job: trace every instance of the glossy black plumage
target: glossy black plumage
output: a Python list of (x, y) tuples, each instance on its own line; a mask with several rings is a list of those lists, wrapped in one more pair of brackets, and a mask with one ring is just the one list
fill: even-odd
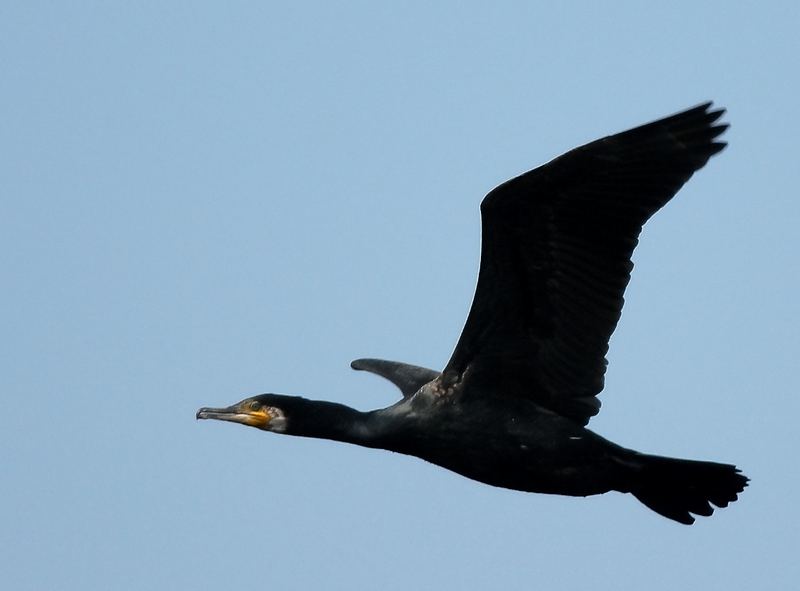
[(543, 406), (584, 424), (600, 409), (596, 395), (603, 389), (608, 341), (620, 317), (624, 293), (632, 268), (631, 256), (644, 223), (674, 195), (691, 175), (726, 145), (714, 139), (728, 126), (715, 124), (724, 111), (709, 111), (710, 103), (668, 118), (579, 147), (543, 166), (500, 185), (488, 194), (481, 205), (483, 245), (478, 285), (467, 323), (443, 376), (460, 376), (470, 367), (472, 379), (492, 384), (498, 391), (530, 397)]
[(682, 523), (693, 523), (692, 513), (705, 516), (735, 500), (748, 481), (733, 465), (650, 456), (617, 445), (584, 428), (600, 406), (597, 394), (603, 389), (608, 341), (621, 315), (623, 296), (632, 268), (631, 257), (644, 223), (671, 198), (692, 175), (726, 145), (716, 139), (728, 126), (717, 122), (722, 114), (708, 103), (658, 121), (587, 144), (499, 186), (488, 194), (481, 204), (483, 240), (478, 285), (465, 327), (444, 372), (384, 360), (364, 359), (353, 361), (353, 368), (374, 372), (397, 384), (404, 398), (390, 408), (364, 413), (337, 404), (271, 394), (249, 398), (226, 409), (201, 409), (196, 416), (233, 421), (280, 433), (332, 439), (413, 455), (487, 484), (526, 491), (583, 496), (614, 490), (631, 493), (653, 510)]

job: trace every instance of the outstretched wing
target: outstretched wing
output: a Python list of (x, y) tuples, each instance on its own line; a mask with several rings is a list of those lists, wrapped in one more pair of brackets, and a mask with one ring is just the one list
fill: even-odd
[(421, 387), (439, 376), (440, 372), (430, 369), (400, 362), (367, 358), (351, 361), (351, 369), (371, 372), (387, 379), (399, 388), (404, 398), (408, 398), (418, 391)]
[(631, 256), (644, 223), (673, 196), (689, 178), (726, 144), (715, 140), (728, 126), (715, 123), (725, 110), (711, 110), (711, 102), (686, 111), (579, 147), (536, 169), (492, 189), (482, 202), (482, 252), (477, 288), (467, 322), (453, 354), (439, 381), (443, 389), (459, 384), (463, 391), (529, 397), (546, 408), (584, 424), (600, 409), (596, 395), (603, 389), (608, 341), (620, 317), (625, 289), (632, 269)]

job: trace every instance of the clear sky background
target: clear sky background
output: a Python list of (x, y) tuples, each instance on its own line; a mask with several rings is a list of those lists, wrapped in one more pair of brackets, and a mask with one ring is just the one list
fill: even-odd
[[(0, 429), (0, 571), (5, 589), (25, 590), (322, 589), (788, 589), (798, 578), (798, 321), (798, 70), (800, 10), (796, 2), (739, 3), (349, 2), (7, 2), (0, 7), (0, 270), (2, 425)], [(260, 392), (300, 394), (368, 409), (391, 404), (398, 395), (387, 382), (347, 369), (351, 358), (377, 356), (442, 368), (465, 320), (478, 269), (480, 200), (493, 186), (580, 144), (711, 99), (728, 109), (728, 146), (645, 228), (621, 323), (613, 338), (602, 412), (590, 426), (613, 441), (648, 452), (737, 463), (753, 481), (738, 502), (689, 528), (667, 521), (621, 493), (581, 499), (518, 493), (480, 485), (413, 458), (329, 442), (275, 436), (232, 424), (194, 421), (198, 406), (227, 404)]]

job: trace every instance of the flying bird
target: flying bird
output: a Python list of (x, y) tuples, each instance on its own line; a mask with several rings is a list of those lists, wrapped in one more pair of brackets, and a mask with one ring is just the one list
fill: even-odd
[(374, 359), (353, 360), (352, 368), (378, 374), (398, 386), (403, 398), (387, 408), (364, 412), (336, 403), (275, 394), (253, 396), (226, 408), (200, 408), (196, 418), (230, 421), (277, 433), (339, 441), (412, 455), (488, 485), (530, 492), (586, 496), (615, 491), (629, 493), (658, 514), (686, 525), (736, 500), (749, 481), (734, 465), (672, 458), (641, 453), (615, 444), (585, 427), (601, 407), (597, 395), (603, 390), (609, 339), (621, 316), (623, 297), (633, 267), (631, 257), (644, 223), (673, 197), (689, 178), (727, 145), (718, 138), (729, 125), (718, 123), (725, 109), (713, 110), (711, 102), (582, 146), (496, 187), (482, 200), (482, 249), (477, 287), (467, 321), (450, 360), (441, 372), (404, 363)]

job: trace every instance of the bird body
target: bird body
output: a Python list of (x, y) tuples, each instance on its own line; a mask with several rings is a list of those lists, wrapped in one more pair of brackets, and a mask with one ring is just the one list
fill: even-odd
[(630, 493), (651, 509), (680, 523), (693, 524), (693, 514), (706, 516), (735, 500), (749, 480), (732, 465), (668, 458), (640, 453), (617, 445), (585, 428), (601, 406), (597, 396), (603, 388), (609, 339), (619, 319), (632, 266), (631, 257), (644, 223), (713, 155), (726, 145), (715, 140), (728, 126), (716, 123), (723, 111), (711, 111), (710, 103), (579, 147), (534, 170), (502, 184), (489, 193), (481, 204), (483, 241), (478, 284), (464, 330), (443, 372), (392, 361), (359, 358), (351, 367), (373, 372), (395, 383), (403, 398), (388, 408), (362, 412), (339, 404), (274, 394), (250, 397), (228, 408), (201, 408), (196, 417), (226, 420), (284, 434), (331, 439), (415, 456), (479, 482), (520, 491), (585, 496), (614, 491)]
[(625, 450), (583, 427), (527, 400), (514, 399), (498, 403), (492, 402), (492, 397), (481, 397), (463, 404), (457, 404), (430, 393), (431, 387), (425, 386), (411, 400), (403, 401), (385, 411), (377, 411), (381, 417), (378, 423), (389, 426), (378, 431), (378, 447), (418, 457), (472, 479), (495, 486), (529, 492), (550, 493), (580, 496), (604, 493), (621, 485), (618, 475)]

